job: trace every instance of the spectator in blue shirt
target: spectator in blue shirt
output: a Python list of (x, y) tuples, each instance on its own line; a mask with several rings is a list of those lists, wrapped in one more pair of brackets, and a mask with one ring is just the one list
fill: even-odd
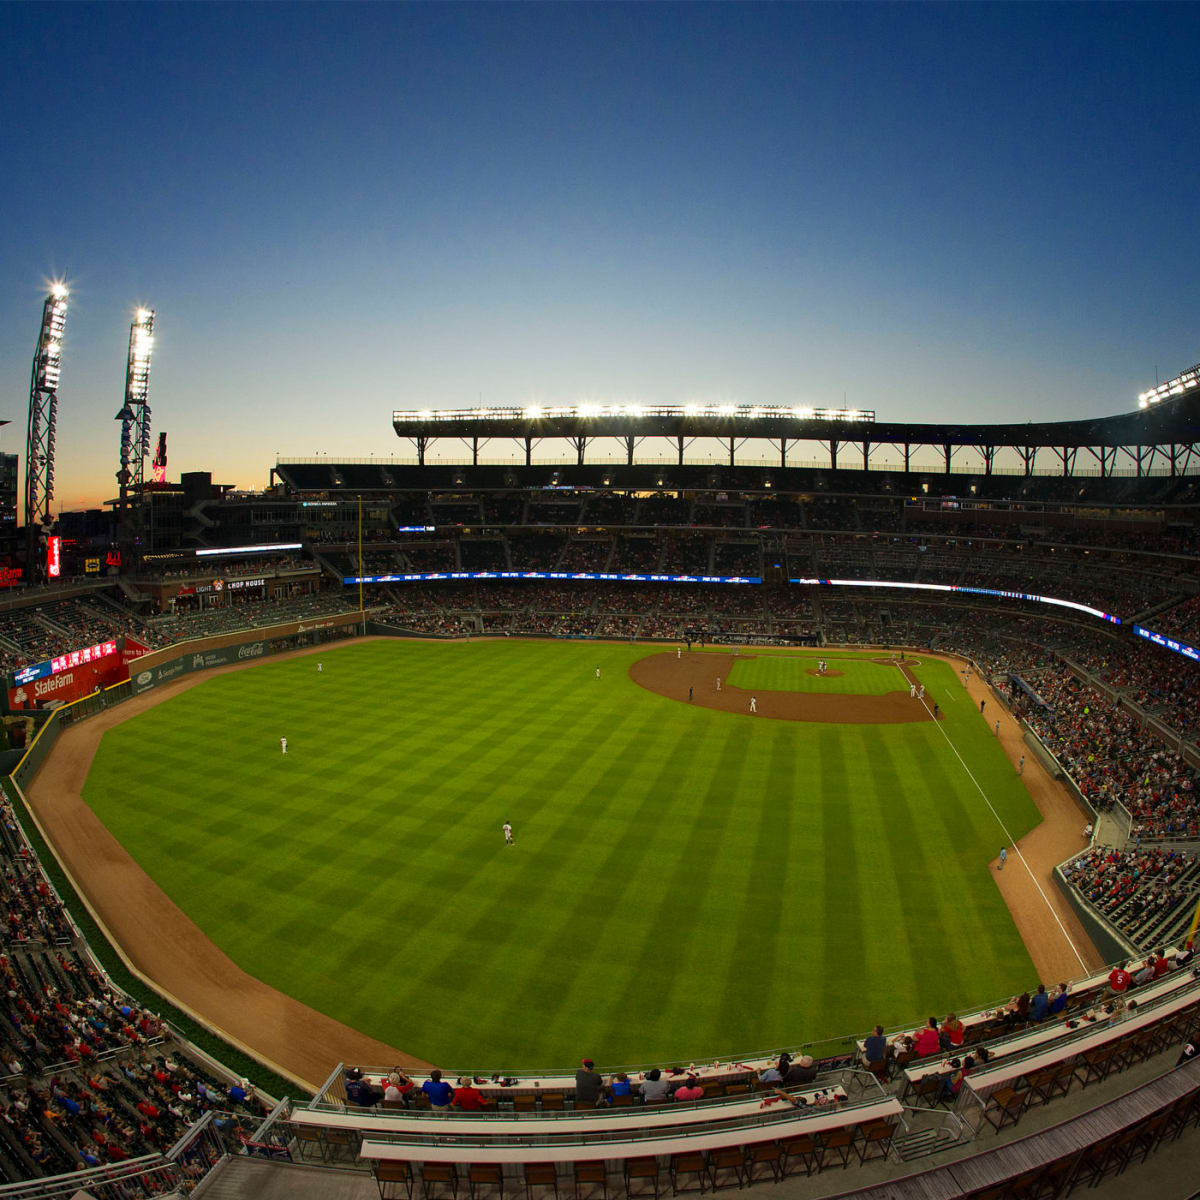
[(1062, 1014), (1066, 1008), (1068, 996), (1068, 991), (1066, 983), (1059, 983), (1055, 994), (1049, 1003), (1048, 1012), (1050, 1016), (1057, 1016)]
[(1030, 1016), (1036, 1022), (1044, 1021), (1048, 1014), (1050, 1001), (1043, 984), (1039, 984), (1036, 993), (1032, 998), (1030, 1005)]
[(442, 1080), (442, 1074), (440, 1070), (431, 1071), (430, 1079), (423, 1083), (421, 1090), (428, 1096), (432, 1107), (441, 1109), (449, 1106), (454, 1096), (454, 1089)]

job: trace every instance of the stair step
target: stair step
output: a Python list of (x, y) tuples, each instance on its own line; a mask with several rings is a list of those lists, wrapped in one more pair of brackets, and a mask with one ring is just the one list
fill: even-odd
[(906, 1162), (930, 1156), (954, 1145), (960, 1140), (953, 1130), (944, 1127), (937, 1130), (922, 1130), (893, 1141), (893, 1147), (902, 1161)]

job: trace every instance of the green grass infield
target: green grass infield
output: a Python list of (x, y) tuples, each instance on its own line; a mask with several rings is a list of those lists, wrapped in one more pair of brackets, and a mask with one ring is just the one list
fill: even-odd
[[(743, 689), (761, 691), (771, 690), (831, 694), (880, 695), (895, 692), (908, 693), (909, 685), (897, 666), (885, 661), (872, 661), (875, 657), (885, 659), (886, 655), (854, 655), (847, 652), (826, 654), (810, 651), (785, 651), (781, 652), (755, 653), (753, 657), (739, 657), (734, 659), (729, 678), (730, 683)], [(818, 675), (818, 665), (823, 660), (827, 665), (827, 675)]]
[[(585, 1054), (606, 1065), (733, 1055), (852, 1033), (1001, 998), (1033, 982), (1033, 966), (987, 867), (1003, 841), (997, 822), (947, 742), (951, 741), (1016, 837), (1039, 819), (1030, 797), (949, 665), (925, 661), (914, 670), (946, 719), (890, 726), (810, 724), (724, 713), (670, 700), (632, 684), (627, 667), (657, 647), (503, 640), (471, 643), (382, 641), (344, 646), (316, 656), (264, 663), (207, 681), (105, 734), (84, 787), (85, 800), (173, 900), (243, 968), (296, 998), (404, 1050), (451, 1068), (567, 1068)], [(862, 691), (896, 670), (831, 652), (829, 661)], [(742, 671), (796, 670), (783, 658), (738, 662)], [(825, 685), (802, 671), (756, 687)], [(505, 846), (501, 825), (514, 825), (515, 846)]]

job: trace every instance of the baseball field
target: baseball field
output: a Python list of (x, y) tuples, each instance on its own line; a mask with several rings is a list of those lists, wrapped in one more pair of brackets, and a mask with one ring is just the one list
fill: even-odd
[[(244, 969), (303, 1002), (392, 1045), (453, 1069), (566, 1068), (586, 1053), (604, 1065), (744, 1054), (905, 1021), (1003, 997), (1034, 979), (1032, 964), (988, 866), (1004, 840), (997, 817), (1019, 838), (1039, 820), (1032, 800), (950, 664), (916, 659), (905, 668), (833, 649), (822, 677), (814, 650), (734, 658), (726, 651), (665, 652), (644, 646), (520, 641), (449, 643), (378, 640), (216, 676), (105, 732), (82, 792), (87, 803), (173, 901)], [(909, 679), (926, 686), (926, 703), (909, 698)]]

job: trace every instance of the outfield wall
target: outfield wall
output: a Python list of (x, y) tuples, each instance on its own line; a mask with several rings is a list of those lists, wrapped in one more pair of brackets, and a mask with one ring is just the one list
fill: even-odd
[(136, 661), (136, 671), (131, 674), (132, 694), (136, 695), (161, 684), (190, 673), (265, 657), (311, 643), (300, 638), (322, 641), (337, 637), (352, 636), (361, 631), (364, 614), (356, 611), (309, 621), (290, 622), (279, 625), (240, 631), (178, 644), (144, 655)]

